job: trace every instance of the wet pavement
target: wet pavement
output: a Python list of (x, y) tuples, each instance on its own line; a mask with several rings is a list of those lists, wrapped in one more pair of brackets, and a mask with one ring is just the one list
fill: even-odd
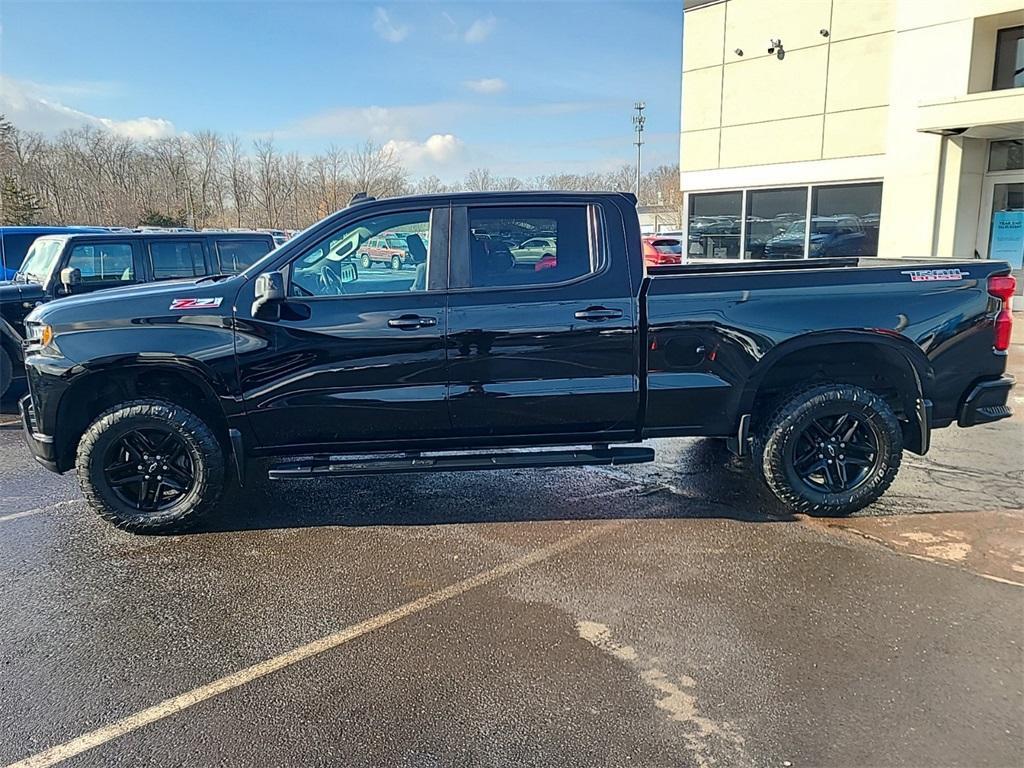
[(1015, 766), (1024, 763), (1024, 488), (1024, 418), (937, 433), (929, 457), (911, 457), (884, 500), (849, 520), (813, 520), (789, 516), (715, 440), (654, 441), (659, 462), (620, 470), (574, 469), (251, 484), (195, 534), (138, 538), (109, 528), (83, 505), (72, 476), (55, 477), (32, 464), (16, 429), (0, 427), (0, 763), (29, 765), (660, 766)]

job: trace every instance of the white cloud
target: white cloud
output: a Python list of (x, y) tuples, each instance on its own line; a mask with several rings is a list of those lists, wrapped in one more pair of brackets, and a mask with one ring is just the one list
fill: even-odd
[(408, 25), (395, 24), (392, 20), (389, 13), (383, 7), (376, 7), (374, 13), (374, 18), (373, 27), (378, 36), (384, 40), (391, 43), (397, 43), (402, 41), (408, 36), (410, 29)]
[(120, 120), (94, 115), (67, 106), (54, 99), (46, 97), (56, 93), (82, 93), (80, 86), (44, 86), (0, 76), (0, 112), (17, 127), (24, 130), (53, 135), (65, 130), (90, 126), (107, 130), (122, 136), (137, 139), (151, 139), (171, 135), (175, 132), (174, 123), (162, 118), (142, 117)]
[(473, 21), (464, 33), (463, 38), (467, 43), (474, 44), (484, 42), (493, 32), (497, 25), (497, 19), (492, 15), (479, 18)]
[(457, 137), (450, 134), (433, 134), (423, 142), (412, 140), (389, 140), (383, 148), (390, 151), (415, 173), (430, 172), (450, 167), (451, 163), (459, 158), (464, 148), (463, 142)]
[(507, 83), (503, 80), (499, 78), (482, 78), (480, 79), (464, 81), (463, 86), (474, 92), (482, 94), (494, 94), (499, 93), (507, 89)]

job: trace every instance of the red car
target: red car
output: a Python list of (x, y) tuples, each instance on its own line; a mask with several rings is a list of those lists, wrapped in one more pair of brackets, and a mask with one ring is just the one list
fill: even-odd
[(682, 244), (680, 239), (676, 237), (665, 237), (654, 235), (642, 236), (642, 247), (644, 266), (659, 266), (678, 265), (683, 263), (682, 252)]

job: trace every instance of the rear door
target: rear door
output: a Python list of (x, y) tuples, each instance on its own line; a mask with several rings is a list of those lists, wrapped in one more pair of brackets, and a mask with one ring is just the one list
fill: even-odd
[[(245, 301), (239, 300), (240, 331), (238, 349), (240, 382), (251, 424), (263, 448), (306, 447), (315, 451), (447, 437), (451, 427), (447, 403), (447, 372), (444, 342), (446, 309), (447, 232), (449, 208), (395, 204), (395, 208), (377, 205), (362, 217), (341, 225), (301, 251), (287, 267), (289, 295), (278, 320), (251, 318)], [(416, 232), (428, 247), (428, 262), (420, 272), (355, 268), (349, 256), (365, 253), (368, 242), (394, 231)]]
[(150, 279), (157, 281), (171, 279), (189, 278), (205, 276), (213, 273), (210, 255), (207, 250), (205, 237), (168, 237), (161, 236), (148, 239), (148, 267)]
[[(570, 204), (488, 205), (453, 207), (451, 286), (448, 311), (450, 406), (454, 431), (459, 436), (502, 437), (535, 435), (609, 438), (635, 430), (639, 402), (636, 304), (631, 294), (626, 253), (611, 251), (603, 224), (606, 216), (618, 216), (618, 211), (582, 201)], [(514, 244), (527, 242), (540, 231), (556, 253), (542, 260), (520, 261), (513, 252)]]
[(219, 264), (217, 270), (220, 274), (236, 274), (243, 271), (272, 250), (274, 246), (272, 238), (231, 238), (214, 238), (215, 250)]

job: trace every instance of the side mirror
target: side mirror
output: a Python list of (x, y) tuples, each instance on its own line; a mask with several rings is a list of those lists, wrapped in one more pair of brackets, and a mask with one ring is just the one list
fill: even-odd
[(280, 305), (286, 298), (284, 275), (278, 271), (262, 273), (257, 278), (255, 286), (255, 299), (251, 308), (251, 313), (254, 318), (276, 319), (280, 317)]
[(81, 284), (82, 280), (80, 268), (74, 267), (66, 267), (60, 271), (60, 281), (62, 288), (62, 292), (68, 294), (72, 294), (74, 286)]

